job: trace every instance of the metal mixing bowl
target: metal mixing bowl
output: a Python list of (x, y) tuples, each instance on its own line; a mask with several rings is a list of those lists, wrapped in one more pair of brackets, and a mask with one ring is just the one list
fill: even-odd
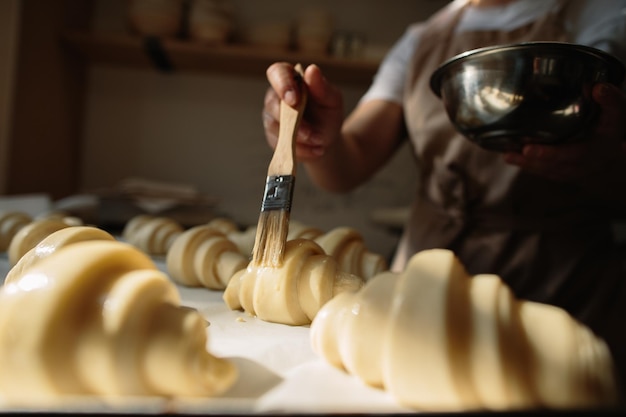
[(607, 82), (619, 85), (624, 80), (625, 66), (616, 57), (595, 48), (560, 42), (530, 42), (525, 43), (495, 46), (472, 50), (456, 56), (442, 64), (433, 74), (430, 80), (430, 87), (442, 100), (449, 118), (458, 131), (483, 148), (499, 151), (520, 150), (524, 143), (535, 142), (553, 144), (575, 141), (584, 137), (584, 133), (592, 124), (600, 108), (591, 98), (591, 89), (595, 82)]

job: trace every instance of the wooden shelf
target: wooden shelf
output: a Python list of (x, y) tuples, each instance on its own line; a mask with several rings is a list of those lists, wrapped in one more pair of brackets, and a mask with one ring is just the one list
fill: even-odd
[(63, 33), (63, 42), (80, 53), (85, 59), (94, 64), (113, 65), (140, 68), (150, 68), (163, 71), (183, 71), (208, 72), (265, 77), (265, 71), (270, 64), (277, 61), (299, 62), (304, 65), (315, 63), (321, 67), (328, 78), (334, 82), (365, 85), (370, 83), (379, 65), (379, 61), (360, 59), (341, 59), (325, 55), (315, 56), (308, 54), (282, 50), (270, 50), (248, 45), (236, 44), (206, 45), (180, 40), (148, 38), (119, 33), (93, 33), (77, 31), (71, 31)]

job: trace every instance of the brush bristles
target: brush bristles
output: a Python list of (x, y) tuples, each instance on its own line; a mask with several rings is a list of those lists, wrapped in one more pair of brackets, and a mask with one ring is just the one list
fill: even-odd
[(253, 252), (253, 262), (255, 266), (268, 267), (280, 267), (283, 262), (285, 248), (289, 226), (289, 211), (285, 209), (273, 210), (265, 211), (260, 213), (259, 219)]

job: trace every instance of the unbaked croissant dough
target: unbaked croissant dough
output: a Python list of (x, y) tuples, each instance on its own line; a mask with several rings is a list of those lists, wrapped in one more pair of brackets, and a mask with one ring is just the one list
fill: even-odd
[(122, 239), (150, 255), (162, 256), (166, 254), (173, 242), (184, 229), (180, 224), (172, 219), (161, 216), (154, 216), (145, 214), (136, 216), (127, 222), (122, 233)]
[(61, 248), (74, 243), (92, 240), (115, 240), (114, 236), (107, 232), (96, 227), (88, 226), (75, 226), (73, 227), (68, 227), (55, 231), (40, 241), (36, 246), (25, 253), (9, 271), (5, 279), (5, 284), (13, 281), (23, 274), (26, 268), (51, 255)]
[(323, 235), (324, 233), (322, 230), (316, 227), (308, 225), (304, 223), (292, 220), (289, 223), (289, 229), (287, 237), (288, 240), (292, 240), (300, 238), (308, 239), (313, 240), (319, 236)]
[[(242, 255), (247, 257), (251, 257), (253, 252), (256, 236), (256, 225), (250, 226), (242, 230), (231, 220), (224, 218), (215, 218), (208, 223), (208, 225), (217, 229), (225, 234), (237, 247)], [(323, 231), (317, 228), (309, 226), (303, 223), (291, 220), (289, 224), (289, 228), (287, 240), (292, 240), (300, 238), (313, 239), (323, 234)]]
[(36, 216), (35, 220), (46, 219), (53, 219), (60, 220), (66, 223), (70, 226), (80, 226), (85, 225), (83, 221), (80, 217), (76, 216), (64, 211), (60, 210), (52, 210), (54, 211), (45, 212), (40, 214)]
[(7, 251), (11, 241), (20, 229), (26, 225), (32, 222), (33, 218), (28, 214), (18, 211), (4, 211), (0, 213), (0, 252), (4, 252)]
[(224, 293), (223, 298), (229, 308), (233, 310), (241, 309), (265, 321), (294, 325), (308, 325), (323, 305), (334, 296), (346, 291), (353, 291), (363, 286), (364, 279), (341, 270), (334, 258), (325, 254), (319, 245), (309, 239), (296, 239), (286, 242), (283, 265), (277, 268), (259, 267), (252, 262), (244, 269), (236, 273), (230, 280)]
[(564, 408), (613, 404), (616, 399), (616, 387), (612, 359), (606, 343), (559, 307), (517, 299), (497, 275), (477, 275), (471, 278), (451, 251), (440, 249), (421, 251), (413, 256), (402, 274), (384, 272), (373, 278), (358, 292), (341, 294), (328, 302), (318, 313), (311, 325), (311, 342), (314, 351), (330, 363), (357, 376), (368, 384), (386, 389), (403, 405), (420, 410), (447, 411), (479, 409)]
[(254, 245), (256, 234), (256, 226), (249, 227), (244, 230), (240, 230), (239, 226), (231, 220), (223, 217), (217, 217), (206, 224), (220, 231), (226, 235), (229, 240), (235, 244), (241, 254), (248, 258), (251, 257)]
[(0, 394), (9, 400), (31, 404), (35, 401), (53, 399), (63, 395), (144, 396), (210, 396), (219, 394), (231, 386), (237, 377), (236, 369), (230, 360), (214, 357), (207, 349), (206, 322), (196, 310), (180, 306), (180, 294), (165, 274), (159, 271), (147, 255), (131, 245), (117, 241), (95, 240), (68, 245), (28, 268), (24, 274), (0, 288)]
[(171, 278), (182, 285), (191, 286), (203, 286), (210, 289), (219, 290), (225, 289), (228, 282), (236, 272), (246, 267), (248, 263), (248, 258), (241, 254), (235, 244), (223, 233), (210, 224), (193, 227), (180, 234), (174, 241), (166, 256), (166, 267)]
[[(378, 273), (388, 269), (388, 263), (384, 257), (368, 250), (365, 244), (363, 236), (353, 228), (347, 227), (337, 227), (325, 233), (320, 229), (292, 220), (289, 224), (287, 240), (304, 239), (313, 240), (322, 247), (325, 253), (335, 258), (343, 270), (361, 277), (368, 279)], [(221, 225), (219, 230), (226, 230), (227, 237), (236, 244), (242, 254), (249, 256), (252, 252), (254, 245), (256, 233), (256, 226), (252, 226), (243, 232), (225, 229)]]
[(15, 235), (11, 241), (8, 250), (8, 257), (10, 265), (14, 266), (20, 259), (24, 255), (46, 237), (58, 230), (69, 227), (74, 227), (61, 219), (49, 219), (45, 218), (35, 220), (22, 227)]
[(253, 252), (256, 235), (256, 226), (251, 226), (241, 231), (236, 231), (228, 233), (227, 236), (237, 247), (240, 253), (249, 258), (251, 258)]
[(216, 217), (209, 221), (207, 225), (213, 228), (218, 230), (226, 235), (230, 233), (239, 232), (239, 228), (237, 224), (232, 220), (228, 218), (224, 217)]
[[(208, 224), (216, 228), (226, 234), (229, 239), (234, 243), (242, 254), (248, 257), (252, 257), (256, 236), (256, 225), (250, 226), (241, 231), (235, 223), (227, 219), (221, 218), (217, 218), (210, 221)], [(292, 240), (300, 238), (313, 239), (323, 234), (323, 230), (292, 220), (289, 223), (289, 228), (287, 240)]]
[(388, 264), (384, 257), (368, 250), (366, 246), (362, 235), (353, 228), (345, 227), (338, 227), (329, 231), (314, 238), (315, 242), (319, 244), (324, 250), (329, 255), (336, 259), (343, 270), (362, 277), (366, 279), (369, 279), (378, 273), (388, 270)]

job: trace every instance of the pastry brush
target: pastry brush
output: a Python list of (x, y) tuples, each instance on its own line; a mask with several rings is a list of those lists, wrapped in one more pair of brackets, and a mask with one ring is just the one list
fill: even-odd
[(303, 80), (303, 67), (298, 63), (295, 67), (297, 80), (300, 87), (300, 99), (296, 107), (292, 107), (283, 101), (280, 102), (279, 132), (278, 141), (269, 165), (259, 219), (257, 227), (252, 261), (256, 266), (277, 267), (282, 265), (289, 226), (289, 219), (295, 181), (296, 164), (295, 159), (295, 137), (307, 101), (307, 90)]

